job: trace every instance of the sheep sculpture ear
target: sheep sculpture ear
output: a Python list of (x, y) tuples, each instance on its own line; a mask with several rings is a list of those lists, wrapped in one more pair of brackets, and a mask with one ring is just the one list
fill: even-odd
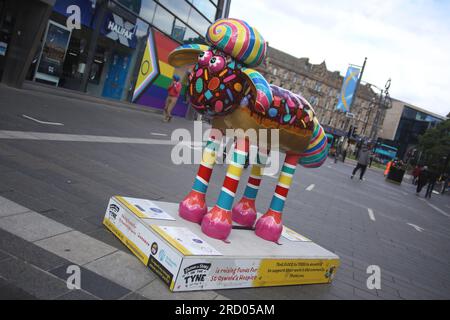
[(180, 67), (197, 63), (198, 59), (198, 55), (203, 52), (211, 50), (210, 46), (198, 44), (186, 44), (181, 46), (180, 46), (173, 50), (169, 55), (168, 61), (171, 66), (176, 67)]
[(268, 83), (264, 77), (260, 73), (253, 69), (249, 68), (242, 68), (242, 72), (247, 78), (248, 83), (249, 83), (255, 97), (256, 97), (255, 106), (256, 111), (257, 111), (264, 115), (266, 114), (272, 104), (273, 98), (272, 92)]

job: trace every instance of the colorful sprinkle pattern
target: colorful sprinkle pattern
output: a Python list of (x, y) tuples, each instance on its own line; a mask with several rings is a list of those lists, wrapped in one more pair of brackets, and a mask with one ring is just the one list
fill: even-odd
[[(271, 105), (266, 105), (269, 100), (265, 98), (266, 91), (261, 88), (258, 92), (258, 100), (266, 103), (262, 104), (255, 103), (255, 105), (249, 107), (252, 111), (265, 118), (275, 122), (280, 126), (291, 126), (312, 131), (314, 130), (314, 124), (315, 114), (313, 109), (309, 103), (301, 96), (279, 87), (270, 84), (270, 93), (266, 95), (272, 97)], [(256, 80), (257, 86), (258, 84), (258, 80)]]
[(265, 40), (256, 29), (250, 26), (244, 21), (236, 19), (220, 19), (210, 26), (207, 31), (206, 38), (209, 43), (247, 66), (252, 67), (258, 66), (262, 62), (266, 55), (267, 49), (267, 45)]
[[(200, 113), (212, 116), (218, 116), (227, 114), (239, 106), (242, 99), (249, 93), (251, 89), (246, 77), (242, 72), (242, 65), (238, 63), (231, 57), (216, 49), (204, 52), (200, 54), (199, 62), (195, 66), (189, 77), (189, 92), (192, 106)], [(219, 61), (225, 63), (222, 68), (215, 68)], [(210, 59), (208, 63), (201, 61), (206, 55)]]

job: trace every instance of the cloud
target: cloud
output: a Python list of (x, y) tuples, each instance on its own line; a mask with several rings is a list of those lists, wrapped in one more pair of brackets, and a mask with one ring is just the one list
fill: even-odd
[(312, 63), (319, 63), (325, 60), (330, 71), (337, 70), (344, 74), (349, 63), (362, 65), (364, 57), (368, 57), (367, 67), (363, 77), (364, 81), (383, 87), (388, 78), (392, 78), (392, 85), (390, 91), (393, 97), (445, 116), (450, 110), (450, 1), (428, 0), (391, 0), (387, 1), (365, 0), (342, 0), (338, 1), (324, 0), (307, 1), (303, 0), (232, 0), (230, 17), (244, 19), (259, 30), (271, 46), (297, 57), (308, 57)]

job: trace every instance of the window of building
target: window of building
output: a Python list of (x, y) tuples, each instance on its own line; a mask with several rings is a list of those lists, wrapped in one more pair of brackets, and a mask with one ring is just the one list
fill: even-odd
[[(141, 17), (147, 21), (152, 22), (154, 17), (155, 11), (157, 6), (154, 0), (146, 0), (141, 2), (141, 6), (137, 12), (134, 10), (130, 8), (133, 11), (140, 15), (140, 17)], [(129, 8), (125, 3), (128, 0), (118, 0), (119, 3)]]
[(174, 14), (178, 18), (183, 21), (188, 21), (189, 14), (192, 9), (192, 7), (186, 2), (182, 0), (159, 0), (159, 4), (160, 3)]
[(157, 6), (155, 14), (153, 21), (153, 24), (159, 29), (164, 32), (168, 34), (172, 34), (172, 30), (175, 20), (174, 16), (171, 14), (165, 9), (160, 6)]
[(205, 37), (207, 29), (215, 19), (217, 12), (218, 1), (206, 0), (115, 0), (116, 2), (138, 14), (145, 20), (153, 24), (156, 28), (179, 41), (188, 42), (195, 38), (198, 43)]
[(311, 105), (314, 106), (318, 106), (319, 102), (319, 99), (315, 96), (311, 96), (310, 101)]
[(321, 92), (322, 84), (319, 82), (317, 82), (315, 86), (315, 90), (319, 92)]
[[(215, 19), (217, 11), (217, 1), (216, 4), (208, 0), (187, 0), (190, 2), (211, 22), (215, 21)], [(180, 2), (180, 0), (176, 0), (175, 2)]]
[(206, 35), (207, 30), (208, 28), (211, 24), (211, 22), (204, 18), (200, 13), (195, 10), (191, 10), (189, 16), (188, 21), (187, 21), (190, 26), (201, 35)]

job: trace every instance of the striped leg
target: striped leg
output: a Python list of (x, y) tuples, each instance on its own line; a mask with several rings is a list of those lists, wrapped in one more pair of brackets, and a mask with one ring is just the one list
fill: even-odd
[(301, 155), (287, 152), (284, 164), (281, 170), (280, 176), (269, 209), (257, 222), (255, 232), (257, 236), (269, 241), (277, 242), (281, 235), (283, 229), (282, 220), (282, 213), (284, 206), (297, 164)]
[(259, 149), (258, 152), (258, 164), (254, 164), (252, 167), (250, 176), (244, 192), (244, 194), (240, 201), (233, 207), (232, 212), (232, 220), (237, 223), (244, 226), (252, 227), (256, 221), (257, 213), (255, 202), (261, 181), (263, 173), (264, 167), (267, 161), (267, 153)]
[(228, 167), (225, 179), (217, 203), (204, 217), (201, 225), (203, 233), (204, 233), (210, 237), (222, 240), (227, 239), (232, 229), (232, 215), (231, 211), (236, 192), (248, 151), (248, 143), (243, 139), (237, 141), (234, 151), (232, 160)]
[(179, 205), (179, 216), (191, 222), (200, 223), (207, 212), (207, 207), (205, 199), (206, 194), (209, 182), (216, 159), (216, 152), (220, 143), (214, 136), (210, 136), (204, 149), (200, 166), (191, 191)]

